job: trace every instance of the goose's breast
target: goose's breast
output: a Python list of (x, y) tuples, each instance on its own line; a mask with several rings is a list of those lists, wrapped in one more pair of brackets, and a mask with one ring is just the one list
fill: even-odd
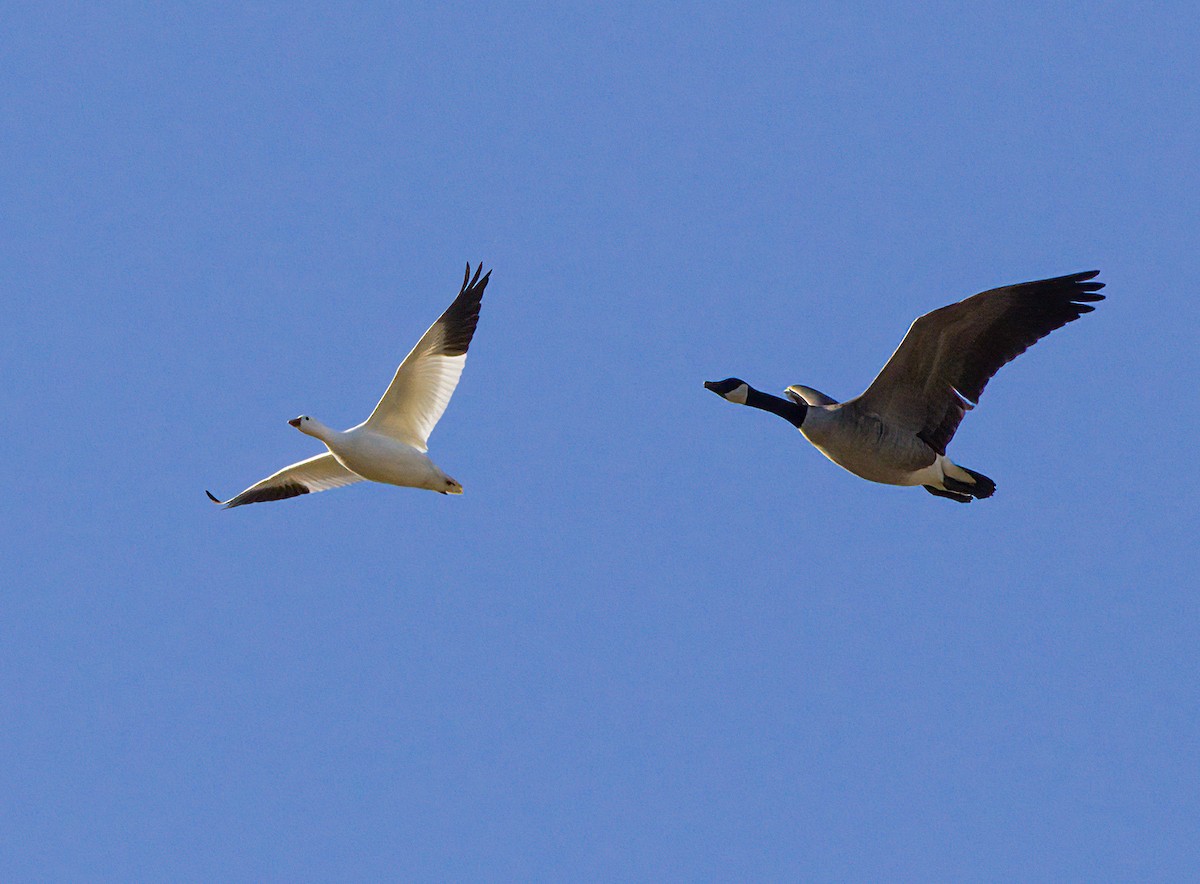
[(876, 416), (834, 406), (830, 408), (810, 408), (801, 429), (808, 441), (830, 460), (861, 478), (885, 484), (912, 485), (925, 483), (927, 469), (936, 461), (936, 453), (925, 443), (911, 434), (887, 425)]
[(331, 451), (344, 466), (367, 479), (378, 482), (409, 487), (424, 487), (428, 485), (435, 471), (428, 456), (403, 443), (380, 434), (369, 432), (351, 432)]

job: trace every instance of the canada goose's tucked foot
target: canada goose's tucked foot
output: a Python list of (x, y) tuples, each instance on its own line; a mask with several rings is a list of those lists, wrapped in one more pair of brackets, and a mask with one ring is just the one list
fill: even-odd
[(920, 316), (870, 386), (858, 397), (841, 403), (803, 384), (786, 388), (787, 400), (760, 392), (738, 378), (706, 382), (705, 387), (730, 402), (770, 412), (790, 422), (827, 458), (863, 479), (884, 484), (925, 487), (931, 494), (964, 503), (993, 496), (996, 486), (990, 478), (952, 463), (945, 452), (966, 412), (974, 408), (988, 382), (998, 370), (1048, 334), (1094, 309), (1090, 304), (1103, 300), (1096, 270), (989, 290)]
[(952, 491), (939, 489), (929, 485), (924, 485), (923, 488), (933, 495), (956, 501), (962, 503), (969, 503), (974, 499), (971, 495), (963, 493), (957, 493)]
[(975, 483), (969, 493), (974, 497), (978, 499), (986, 499), (993, 495), (996, 489), (996, 483), (988, 477), (977, 472), (964, 467), (958, 467), (971, 476)]
[(482, 297), (490, 276), (479, 266), (472, 277), (468, 262), (460, 292), (451, 304), (424, 334), (396, 370), (391, 383), (366, 421), (342, 433), (305, 414), (288, 421), (289, 425), (324, 443), (328, 451), (283, 468), (223, 503), (207, 490), (208, 498), (227, 508), (253, 503), (280, 500), (369, 480), (393, 485), (426, 489), (445, 494), (462, 494), (460, 483), (444, 473), (428, 456), (428, 438), (444, 412), (459, 381), (478, 322)]
[(982, 499), (990, 497), (994, 491), (994, 484), (981, 486), (977, 483), (968, 483), (946, 476), (943, 480), (943, 486), (948, 491), (959, 494), (964, 494), (977, 499)]

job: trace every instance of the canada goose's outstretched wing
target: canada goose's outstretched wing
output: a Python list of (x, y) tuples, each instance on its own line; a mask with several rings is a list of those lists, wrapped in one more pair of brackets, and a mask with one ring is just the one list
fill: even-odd
[(437, 321), (429, 328), (398, 368), (391, 383), (365, 424), (372, 429), (399, 439), (423, 452), (427, 450), (428, 437), (444, 412), (461, 376), (468, 348), (477, 326), (483, 293), (491, 272), (480, 277), (481, 263), (471, 279), (469, 262), (459, 294)]
[(326, 452), (289, 466), (258, 482), (224, 503), (206, 490), (209, 499), (228, 508), (253, 503), (280, 500), (308, 493), (322, 491), (362, 481), (362, 477), (342, 466), (331, 453)]
[(914, 321), (900, 345), (867, 390), (851, 404), (879, 416), (888, 424), (914, 432), (939, 454), (943, 454), (967, 410), (976, 404), (988, 382), (1000, 368), (1050, 332), (1094, 309), (1085, 302), (1103, 301), (1104, 295), (1095, 294), (1104, 284), (1092, 281), (1099, 271), (1088, 271), (1061, 277), (992, 289), (924, 315)]

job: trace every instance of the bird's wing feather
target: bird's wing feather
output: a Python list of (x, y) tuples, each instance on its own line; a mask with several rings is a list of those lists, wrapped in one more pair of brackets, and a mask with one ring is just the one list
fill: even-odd
[(853, 406), (878, 415), (888, 423), (917, 435), (942, 455), (967, 410), (974, 407), (991, 377), (1003, 366), (1052, 331), (1095, 309), (1086, 303), (1104, 300), (1097, 292), (1104, 284), (1092, 281), (1099, 271), (1093, 271), (992, 289), (924, 315), (915, 320), (898, 348), (866, 391), (852, 402)]
[(291, 465), (254, 484), (228, 501), (222, 502), (207, 491), (208, 496), (216, 503), (222, 503), (227, 508), (253, 503), (285, 499), (300, 495), (348, 485), (364, 479), (340, 464), (331, 453), (326, 452)]
[(824, 406), (837, 404), (837, 400), (812, 388), (802, 385), (792, 385), (785, 389), (785, 393), (792, 401), (812, 406)]
[(431, 432), (443, 414), (457, 385), (465, 364), (467, 351), (478, 322), (481, 300), (491, 272), (480, 277), (481, 263), (472, 279), (468, 263), (462, 287), (456, 298), (441, 316), (426, 332), (399, 366), (390, 385), (365, 424), (373, 430), (396, 438), (424, 452)]

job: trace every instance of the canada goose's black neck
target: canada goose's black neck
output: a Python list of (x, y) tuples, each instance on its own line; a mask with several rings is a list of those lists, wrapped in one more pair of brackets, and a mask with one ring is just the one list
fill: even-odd
[(801, 427), (806, 416), (808, 406), (762, 392), (747, 385), (747, 392), (746, 405), (773, 413), (783, 418), (797, 428)]

